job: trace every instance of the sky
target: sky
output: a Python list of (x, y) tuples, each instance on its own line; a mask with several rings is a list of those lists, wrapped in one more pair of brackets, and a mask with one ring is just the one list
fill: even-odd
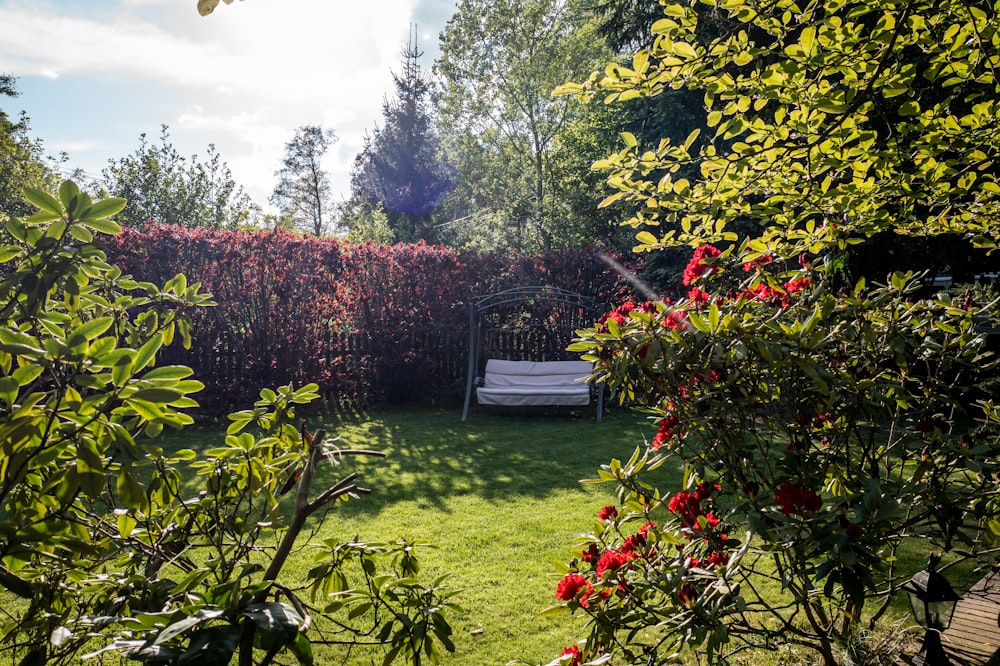
[(196, 0), (0, 0), (0, 73), (15, 75), (18, 98), (0, 98), (0, 106), (13, 118), (23, 110), (30, 119), (30, 136), (42, 140), (46, 155), (68, 154), (69, 160), (59, 170), (82, 169), (88, 176), (99, 177), (110, 161), (136, 152), (142, 134), (158, 145), (162, 124), (169, 126), (170, 142), (184, 157), (206, 158), (209, 145), (214, 144), (238, 183), (265, 210), (286, 146), (299, 126), (318, 125), (335, 130), (337, 140), (323, 161), (337, 199), (349, 197), (350, 169), (367, 133), (382, 122), (382, 101), (394, 96), (392, 71), (399, 72), (411, 25), (416, 25), (421, 67), (428, 72), (438, 52), (438, 37), (455, 8), (455, 0), (248, 0), (219, 5), (210, 16), (200, 17)]

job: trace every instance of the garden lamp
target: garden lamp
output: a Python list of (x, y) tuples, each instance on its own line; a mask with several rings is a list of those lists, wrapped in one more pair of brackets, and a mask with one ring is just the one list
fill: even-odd
[(947, 629), (950, 624), (956, 603), (960, 598), (953, 589), (944, 576), (934, 570), (937, 561), (932, 558), (927, 569), (918, 573), (901, 588), (908, 593), (914, 616), (918, 624), (926, 629), (921, 651), (911, 658), (909, 663), (915, 666), (947, 666), (951, 663), (944, 652), (941, 641), (941, 632)]

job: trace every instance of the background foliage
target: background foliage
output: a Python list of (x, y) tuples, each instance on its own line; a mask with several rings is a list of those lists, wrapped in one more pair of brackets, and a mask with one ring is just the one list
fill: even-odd
[(219, 306), (193, 313), (194, 331), (190, 350), (168, 350), (170, 362), (189, 364), (209, 387), (201, 401), (205, 410), (220, 411), (252, 399), (261, 388), (277, 382), (317, 382), (321, 396), (334, 408), (418, 400), (432, 402), (458, 401), (464, 392), (468, 331), (467, 305), (473, 297), (515, 286), (545, 284), (577, 291), (609, 304), (632, 295), (626, 279), (608, 266), (595, 248), (527, 255), (461, 253), (424, 243), (381, 246), (370, 243), (352, 244), (332, 238), (301, 237), (287, 232), (228, 232), (153, 225), (142, 231), (130, 229), (108, 241), (108, 258), (123, 269), (151, 282), (181, 272), (213, 293)]

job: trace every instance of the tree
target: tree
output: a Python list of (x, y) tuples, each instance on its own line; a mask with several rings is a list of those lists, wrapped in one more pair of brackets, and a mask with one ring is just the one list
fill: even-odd
[[(626, 133), (622, 150), (599, 162), (617, 191), (602, 203), (628, 202), (641, 248), (694, 247), (682, 278), (686, 297), (619, 306), (575, 343), (621, 397), (647, 405), (658, 427), (648, 446), (601, 469), (599, 481), (617, 484), (620, 503), (605, 508), (556, 590), (560, 610), (589, 615), (588, 640), (563, 652), (569, 664), (608, 658), (616, 663), (668, 663), (676, 650), (703, 649), (710, 663), (749, 647), (801, 645), (832, 666), (881, 619), (913, 570), (900, 555), (938, 550), (948, 568), (962, 561), (993, 563), (1000, 530), (1000, 410), (980, 387), (998, 365), (986, 349), (986, 326), (998, 318), (997, 302), (978, 302), (975, 294), (921, 296), (920, 274), (899, 271), (874, 282), (852, 279), (845, 269), (852, 250), (886, 234), (928, 237), (958, 233), (985, 248), (998, 248), (1000, 193), (996, 164), (1000, 154), (997, 9), (991, 3), (927, 0), (893, 2), (816, 0), (808, 3), (710, 2), (730, 27), (712, 34), (701, 26), (702, 12), (682, 3), (666, 3), (651, 47), (561, 90), (615, 102), (685, 88), (703, 92), (711, 134), (645, 144)], [(686, 471), (680, 488), (660, 489), (653, 469), (677, 461)], [(768, 580), (780, 580), (780, 590), (761, 592)]]
[[(28, 134), (30, 128), (29, 119), (23, 112), (17, 121), (13, 121), (6, 112), (0, 109), (0, 214), (15, 215), (27, 214), (30, 210), (30, 205), (25, 203), (21, 193), (25, 187), (45, 188), (52, 185), (53, 174), (44, 162), (41, 142), (30, 138)], [(6, 97), (17, 98), (16, 80), (12, 75), (0, 74), (0, 99)]]
[(451, 218), (499, 220), (512, 248), (522, 251), (553, 248), (559, 244), (558, 225), (566, 220), (565, 210), (554, 195), (554, 185), (562, 176), (550, 160), (555, 141), (572, 116), (575, 108), (570, 100), (550, 95), (555, 86), (588, 70), (609, 56), (575, 4), (552, 0), (506, 0), (502, 2), (463, 0), (441, 35), (441, 57), (434, 66), (442, 83), (435, 99), (448, 148), (448, 155), (459, 167), (459, 182), (448, 208)]
[(140, 135), (140, 146), (132, 155), (111, 161), (102, 173), (110, 194), (128, 200), (120, 219), (126, 226), (142, 228), (150, 221), (199, 228), (237, 228), (253, 224), (260, 215), (260, 210), (241, 187), (237, 186), (226, 163), (222, 161), (214, 145), (209, 144), (207, 161), (201, 162), (196, 154), (188, 159), (180, 155), (171, 143), (168, 125), (161, 125), (160, 145), (150, 145), (145, 134)]
[(415, 32), (403, 53), (404, 63), (402, 74), (392, 73), (397, 95), (395, 101), (383, 103), (383, 125), (366, 138), (363, 150), (356, 158), (352, 175), (352, 189), (355, 195), (379, 203), (389, 216), (389, 223), (399, 241), (412, 242), (421, 239), (434, 241), (434, 231), (431, 225), (431, 213), (453, 186), (455, 178), (454, 169), (441, 159), (437, 137), (426, 99), (429, 89), (428, 79), (421, 71), (418, 61), (422, 53), (417, 50)]
[(282, 168), (274, 174), (279, 178), (270, 200), (275, 205), (279, 207), (284, 215), (293, 220), (296, 226), (306, 229), (317, 236), (324, 234), (330, 224), (329, 216), (333, 210), (329, 178), (321, 163), (323, 156), (336, 139), (333, 130), (325, 130), (318, 126), (309, 125), (298, 128), (293, 139), (286, 144)]
[(414, 543), (324, 543), (306, 579), (282, 573), (289, 556), (299, 547), (307, 518), (325, 513), (337, 501), (368, 492), (351, 472), (318, 491), (320, 465), (353, 456), (382, 454), (334, 448), (322, 430), (308, 432), (295, 410), (316, 398), (316, 384), (262, 390), (252, 409), (230, 414), (226, 439), (217, 446), (167, 452), (154, 441), (162, 430), (192, 424), (193, 395), (203, 387), (186, 367), (157, 364), (158, 353), (175, 339), (190, 345), (190, 309), (213, 305), (209, 297), (179, 274), (162, 287), (133, 280), (105, 262), (99, 236), (122, 231), (111, 217), (125, 207), (124, 199), (94, 200), (67, 181), (56, 198), (29, 187), (25, 195), (38, 209), (31, 217), (4, 219), (0, 287), (0, 507), (0, 585), (18, 601), (5, 607), (0, 645), (3, 662), (25, 666), (70, 664), (111, 651), (147, 664), (225, 666), (237, 655), (240, 666), (274, 663), (275, 658), (313, 664), (309, 628), (332, 640), (384, 645), (390, 662), (396, 655), (414, 664), (437, 658), (439, 645), (453, 650), (445, 611), (452, 607), (439, 582), (418, 583)]

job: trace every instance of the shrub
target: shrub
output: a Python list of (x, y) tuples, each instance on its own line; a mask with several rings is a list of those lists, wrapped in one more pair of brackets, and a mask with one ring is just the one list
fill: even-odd
[[(646, 227), (637, 237), (645, 250), (687, 245), (695, 251), (683, 274), (686, 297), (619, 306), (574, 346), (601, 365), (598, 374), (624, 397), (647, 405), (659, 431), (628, 462), (614, 461), (600, 471), (600, 481), (618, 484), (621, 503), (583, 539), (581, 556), (566, 567), (576, 593), (559, 593), (559, 611), (584, 612), (590, 620), (588, 639), (564, 655), (562, 662), (669, 663), (678, 650), (704, 650), (710, 663), (747, 648), (791, 644), (811, 648), (825, 664), (836, 664), (847, 645), (885, 613), (900, 587), (912, 574), (901, 555), (941, 550), (950, 564), (969, 559), (989, 562), (999, 533), (1000, 409), (988, 399), (970, 407), (965, 396), (995, 365), (979, 322), (995, 318), (998, 304), (955, 295), (920, 299), (921, 275), (897, 271), (878, 281), (855, 280), (847, 271), (853, 250), (884, 233), (918, 235), (960, 234), (980, 247), (996, 249), (1000, 128), (995, 121), (998, 84), (989, 62), (997, 57), (996, 8), (957, 2), (829, 2), (812, 3), (725, 2), (711, 8), (669, 2), (653, 28), (655, 44), (564, 91), (622, 100), (681, 87), (704, 91), (712, 137), (693, 133), (680, 145), (666, 139), (648, 150), (627, 134), (622, 151), (600, 162), (617, 191), (606, 203), (623, 198), (642, 207), (629, 222)], [(684, 486), (658, 489), (650, 472), (670, 459), (686, 466)]]
[[(153, 440), (165, 427), (180, 428), (193, 421), (183, 410), (198, 406), (190, 396), (203, 388), (186, 366), (163, 364), (163, 350), (176, 338), (191, 343), (191, 310), (213, 304), (209, 297), (179, 274), (163, 286), (136, 281), (106, 262), (94, 236), (121, 232), (110, 218), (125, 205), (121, 198), (95, 202), (68, 181), (56, 197), (30, 189), (27, 198), (41, 210), (28, 218), (5, 220), (0, 287), (0, 448), (0, 584), (19, 601), (5, 609), (0, 644), (6, 662), (27, 666), (74, 663), (112, 650), (151, 665), (229, 664), (237, 652), (241, 666), (270, 662), (281, 652), (304, 664), (313, 663), (309, 626), (349, 642), (360, 639), (385, 646), (388, 662), (397, 657), (416, 663), (453, 647), (445, 614), (452, 606), (439, 581), (419, 582), (414, 543), (324, 543), (305, 581), (282, 572), (309, 516), (329, 510), (332, 502), (365, 492), (352, 472), (317, 493), (314, 473), (323, 461), (377, 452), (337, 450), (321, 431), (308, 433), (294, 411), (317, 397), (315, 384), (262, 390), (252, 409), (234, 413), (224, 442), (213, 448), (164, 452)], [(283, 493), (295, 497), (291, 507), (279, 503)]]
[(610, 268), (592, 248), (532, 256), (469, 255), (422, 243), (381, 246), (370, 243), (351, 244), (332, 238), (301, 237), (285, 232), (222, 232), (153, 225), (142, 231), (129, 230), (109, 241), (107, 250), (114, 264), (147, 280), (164, 280), (180, 271), (212, 292), (219, 305), (210, 311), (192, 313), (195, 329), (191, 350), (168, 350), (168, 360), (192, 366), (208, 387), (202, 407), (215, 413), (252, 399), (261, 388), (275, 382), (316, 382), (329, 407), (357, 408), (385, 401), (459, 402), (464, 391), (469, 301), (475, 296), (529, 284), (549, 284), (584, 293), (607, 302), (632, 295), (627, 280)]

